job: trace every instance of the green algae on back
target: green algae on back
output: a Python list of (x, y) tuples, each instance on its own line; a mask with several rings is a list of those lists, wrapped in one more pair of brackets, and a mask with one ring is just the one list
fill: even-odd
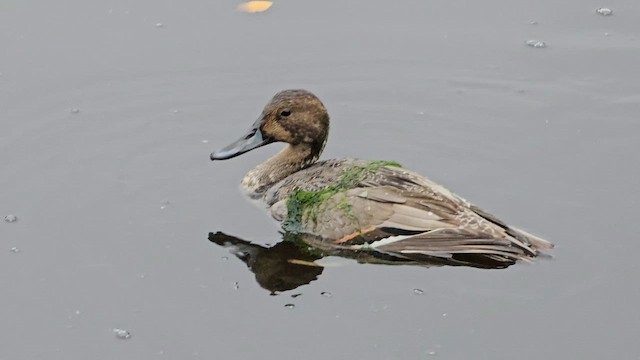
[[(287, 217), (283, 224), (283, 228), (288, 231), (299, 232), (302, 230), (303, 215), (304, 216), (316, 223), (320, 206), (335, 195), (356, 187), (369, 174), (373, 174), (383, 167), (401, 167), (402, 165), (394, 161), (375, 160), (368, 162), (365, 166), (359, 165), (352, 165), (345, 169), (342, 175), (333, 183), (323, 189), (312, 191), (308, 191), (297, 189), (290, 194), (287, 200)], [(357, 221), (355, 214), (353, 214), (351, 206), (348, 201), (348, 197), (344, 196), (337, 205), (336, 209), (342, 211), (344, 216)]]

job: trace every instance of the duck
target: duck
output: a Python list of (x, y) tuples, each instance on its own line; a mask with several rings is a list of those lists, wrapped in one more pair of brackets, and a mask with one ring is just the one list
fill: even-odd
[(241, 182), (241, 186), (248, 196), (262, 204), (287, 233), (304, 235), (314, 247), (340, 252), (362, 252), (375, 253), (400, 260), (415, 261), (438, 258), (462, 262), (484, 260), (508, 266), (518, 261), (530, 261), (554, 247), (553, 243), (506, 223), (428, 178), (405, 168), (395, 161), (347, 158), (320, 160), (329, 135), (330, 119), (327, 109), (318, 97), (309, 91), (300, 89), (278, 91), (266, 105), (258, 118), (244, 135), (234, 142), (210, 155), (212, 161), (227, 160), (272, 143), (282, 142), (287, 144), (281, 151), (246, 173)]

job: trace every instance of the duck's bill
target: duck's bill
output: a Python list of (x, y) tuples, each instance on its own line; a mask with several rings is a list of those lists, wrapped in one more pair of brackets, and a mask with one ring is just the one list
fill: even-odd
[(210, 160), (223, 160), (233, 158), (249, 151), (273, 142), (273, 140), (269, 138), (265, 138), (260, 130), (259, 126), (253, 126), (245, 135), (233, 143), (216, 152), (211, 153)]

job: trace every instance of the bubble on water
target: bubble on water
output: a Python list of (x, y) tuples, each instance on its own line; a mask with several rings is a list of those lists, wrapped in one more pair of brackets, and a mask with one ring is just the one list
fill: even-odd
[(533, 40), (527, 40), (525, 43), (527, 46), (535, 48), (544, 48), (547, 46), (545, 42), (543, 41), (537, 40), (531, 39)]
[(78, 114), (80, 111), (81, 110), (77, 108), (73, 108), (69, 111), (74, 114)]
[(200, 141), (204, 144), (206, 144), (210, 142), (207, 140), (204, 140)]
[(432, 356), (438, 355), (437, 354), (437, 352), (435, 351), (431, 351), (427, 352), (427, 355)]
[(613, 11), (609, 8), (599, 8), (595, 10), (596, 13), (603, 16), (609, 16), (613, 14)]
[(11, 214), (4, 216), (4, 221), (10, 223), (16, 222), (18, 219), (16, 215)]
[(416, 114), (419, 115), (423, 115), (426, 113), (423, 111), (417, 111)]
[(170, 206), (171, 204), (169, 200), (168, 199), (164, 199), (161, 203), (160, 209), (163, 210)]
[(173, 109), (172, 112), (175, 113), (179, 113), (179, 110), (177, 109)]
[(609, 32), (605, 32), (604, 35), (604, 36), (608, 36), (607, 37), (611, 35)]
[(424, 293), (424, 291), (418, 288), (414, 288), (413, 291), (414, 294), (417, 295), (423, 295)]
[(293, 309), (295, 308), (295, 304), (289, 303), (287, 304), (285, 304), (284, 307), (288, 309)]
[(534, 20), (530, 20), (529, 23), (531, 25), (538, 25), (539, 23), (538, 21)]
[(112, 330), (118, 339), (128, 339), (132, 336), (130, 332), (124, 329), (114, 328)]
[(234, 282), (233, 286), (234, 290), (238, 290), (239, 288), (239, 282), (235, 281), (237, 282)]
[(77, 315), (80, 315), (81, 313), (81, 311), (79, 310), (75, 310), (75, 312), (73, 312)]
[(322, 293), (321, 291), (321, 296), (326, 297), (332, 297), (332, 293), (327, 291), (323, 291)]
[(225, 261), (229, 259), (229, 257), (227, 256), (222, 256), (221, 259)]
[(162, 23), (157, 23), (154, 25), (158, 28), (163, 28), (165, 25)]
[(22, 251), (20, 249), (16, 247), (13, 247), (9, 250), (13, 253), (18, 253)]
[(447, 313), (443, 313), (442, 316), (445, 317), (447, 316)]

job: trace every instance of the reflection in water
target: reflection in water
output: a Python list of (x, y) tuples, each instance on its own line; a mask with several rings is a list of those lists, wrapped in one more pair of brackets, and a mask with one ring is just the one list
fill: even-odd
[(323, 271), (323, 267), (314, 263), (315, 260), (322, 258), (322, 256), (311, 252), (304, 252), (299, 248), (299, 244), (292, 241), (283, 241), (271, 247), (266, 247), (243, 240), (223, 233), (209, 233), (209, 240), (218, 245), (230, 248), (232, 253), (239, 259), (243, 261), (254, 274), (260, 286), (274, 293), (294, 289), (315, 280)]
[(358, 251), (330, 248), (326, 248), (318, 237), (300, 234), (284, 233), (282, 241), (271, 247), (262, 246), (221, 232), (209, 233), (208, 239), (215, 244), (230, 249), (231, 253), (244, 262), (255, 275), (256, 280), (260, 286), (270, 291), (272, 295), (299, 287), (317, 279), (324, 268), (315, 261), (327, 256), (337, 256), (356, 260), (360, 263), (394, 265), (412, 265), (425, 267), (442, 266), (463, 266), (487, 269), (494, 269), (505, 268), (513, 264), (495, 261), (479, 255), (458, 254), (453, 257), (442, 257), (424, 256), (407, 259), (375, 251)]

